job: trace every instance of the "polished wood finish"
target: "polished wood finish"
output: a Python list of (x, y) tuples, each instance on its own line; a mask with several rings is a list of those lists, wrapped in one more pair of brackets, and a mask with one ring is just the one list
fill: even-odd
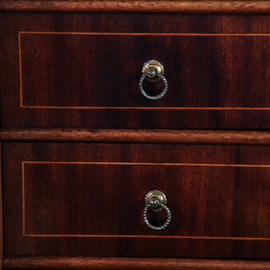
[(0, 270), (2, 270), (3, 256), (3, 215), (2, 198), (2, 152), (1, 139), (0, 141)]
[[(268, 195), (270, 191), (270, 152), (267, 146), (235, 146), (140, 144), (52, 143), (3, 142), (4, 205), (5, 255), (15, 255), (88, 256), (176, 257), (259, 259), (269, 259), (270, 237), (270, 223), (269, 218), (270, 200)], [(144, 196), (150, 189), (160, 189), (167, 195), (169, 207), (172, 213), (172, 221), (166, 230), (156, 232), (148, 228), (143, 222)], [(150, 216), (151, 221), (167, 218)]]
[(32, 12), (155, 12), (186, 13), (217, 13), (242, 14), (240, 13), (249, 14), (270, 14), (270, 1), (192, 1), (121, 1), (117, 1), (42, 1), (0, 1), (0, 11), (9, 11)]
[(40, 257), (36, 256), (34, 257), (5, 257), (3, 262), (5, 269), (92, 269), (123, 270), (127, 269), (134, 270), (154, 269), (161, 270), (203, 270), (237, 270), (270, 269), (270, 262), (262, 261), (227, 261), (223, 260), (183, 259), (165, 259), (143, 258), (111, 258), (75, 257)]
[[(270, 269), (270, 148), (270, 118), (269, 85), (270, 1), (264, 1), (106, 1), (12, 1), (0, 1), (0, 67), (1, 99), (0, 158), (0, 179), (3, 173), (3, 192), (0, 185), (0, 269), (13, 269), (211, 269)], [(165, 65), (165, 75), (169, 83), (169, 93), (156, 103), (137, 95), (142, 63), (154, 57)], [(162, 189), (168, 196), (168, 205), (172, 212), (172, 221), (167, 230), (156, 232), (146, 227), (142, 219), (145, 192), (153, 188)], [(164, 213), (148, 216), (155, 225), (159, 225), (157, 219), (166, 220)], [(2, 214), (2, 193), (4, 210)]]
[[(267, 62), (263, 67), (262, 62), (267, 53), (267, 45), (270, 41), (270, 34), (251, 34), (169, 33), (131, 33), (61, 32), (39, 32), (23, 31), (19, 33), (20, 87), (20, 108), (38, 109), (97, 110), (105, 109), (140, 110), (227, 110), (270, 111), (268, 76), (264, 75), (269, 69)], [(141, 75), (141, 68), (144, 62), (150, 59), (157, 59), (165, 66), (165, 75), (169, 83), (170, 90), (163, 98), (151, 102), (142, 95), (138, 88), (138, 82)], [(155, 84), (144, 82), (144, 88), (155, 88)], [(111, 65), (109, 58), (114, 58)], [(261, 66), (261, 69), (251, 67)], [(137, 51), (141, 52), (134, 57)]]
[[(1, 65), (2, 100), (1, 109), (2, 126), (7, 127), (124, 128), (181, 128), (214, 129), (269, 129), (270, 118), (269, 83), (269, 63), (268, 58), (270, 23), (269, 18), (261, 15), (237, 16), (222, 15), (134, 14), (74, 13), (68, 14), (28, 14), (6, 13), (1, 16), (1, 29), (3, 43), (1, 47), (2, 60)], [(165, 75), (169, 84), (168, 92), (162, 99), (155, 101), (148, 100), (141, 95), (138, 85), (143, 62), (152, 58), (159, 60), (165, 65)]]
[(12, 129), (0, 128), (0, 140), (5, 141), (37, 141), (68, 142), (111, 142), (115, 143), (119, 142), (126, 143), (158, 143), (205, 144), (220, 144), (243, 145), (270, 145), (270, 136), (269, 132), (259, 131), (220, 131), (198, 130), (153, 130), (147, 129), (143, 130), (121, 129), (43, 129)]

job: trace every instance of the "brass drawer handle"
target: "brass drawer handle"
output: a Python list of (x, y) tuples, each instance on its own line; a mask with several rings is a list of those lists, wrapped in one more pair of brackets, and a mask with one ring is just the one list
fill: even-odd
[[(158, 190), (152, 190), (148, 192), (145, 197), (145, 202), (146, 206), (143, 213), (143, 219), (147, 226), (154, 230), (161, 230), (166, 228), (169, 224), (171, 220), (171, 213), (169, 209), (166, 205), (167, 204), (167, 200), (166, 195), (162, 192)], [(157, 212), (157, 211), (161, 211), (164, 209), (166, 210), (167, 214), (167, 219), (164, 225), (160, 226), (161, 227), (154, 226), (151, 224), (149, 222), (147, 218), (147, 212), (150, 207), (150, 210)]]
[[(146, 98), (154, 100), (162, 98), (166, 93), (168, 89), (168, 83), (165, 77), (164, 76), (164, 68), (162, 64), (156, 60), (151, 60), (144, 63), (142, 70), (142, 75), (139, 82), (139, 87), (141, 92)], [(151, 96), (146, 93), (143, 88), (143, 84), (145, 77), (148, 81), (153, 82), (155, 82), (160, 80), (162, 79), (164, 83), (164, 88), (162, 92), (158, 95), (154, 96)]]

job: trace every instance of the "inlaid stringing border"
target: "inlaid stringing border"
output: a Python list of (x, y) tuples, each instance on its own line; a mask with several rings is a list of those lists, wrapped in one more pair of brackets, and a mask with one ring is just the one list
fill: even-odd
[(127, 109), (142, 110), (245, 110), (266, 111), (270, 110), (270, 107), (206, 107), (110, 107), (88, 106), (27, 106), (23, 105), (23, 100), (22, 77), (22, 62), (21, 57), (22, 53), (21, 48), (21, 35), (26, 34), (34, 34), (63, 35), (82, 35), (105, 36), (103, 35), (112, 36), (168, 36), (208, 36), (231, 37), (270, 37), (270, 34), (263, 33), (261, 34), (254, 34), (248, 33), (244, 34), (214, 33), (124, 33), (92, 32), (45, 32), (23, 31), (18, 31), (19, 55), (19, 62), (20, 84), (20, 108), (53, 109), (74, 109), (78, 110), (83, 109), (110, 109), (123, 110)]
[(72, 162), (50, 161), (22, 161), (22, 201), (23, 223), (23, 236), (32, 237), (78, 237), (89, 238), (93, 237), (100, 238), (153, 238), (161, 238), (184, 239), (202, 239), (229, 240), (255, 240), (266, 241), (270, 240), (270, 238), (246, 237), (221, 237), (215, 236), (211, 237), (205, 236), (168, 236), (146, 235), (94, 235), (72, 234), (26, 234), (25, 229), (25, 174), (24, 172), (25, 164), (65, 164), (71, 164), (80, 165), (84, 164), (97, 165), (112, 165), (135, 166), (185, 166), (208, 167), (227, 167), (250, 168), (270, 168), (270, 165), (264, 165), (242, 164), (211, 164), (189, 163), (146, 163), (122, 162)]

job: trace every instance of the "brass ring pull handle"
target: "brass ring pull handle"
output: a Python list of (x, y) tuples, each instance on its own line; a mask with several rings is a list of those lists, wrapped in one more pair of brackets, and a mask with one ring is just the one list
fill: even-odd
[[(145, 199), (146, 206), (143, 213), (143, 219), (147, 226), (154, 230), (161, 230), (166, 228), (169, 224), (171, 220), (171, 213), (169, 209), (166, 205), (167, 204), (167, 200), (166, 195), (162, 192), (158, 190), (151, 190), (146, 194)], [(150, 207), (150, 211), (151, 210), (156, 212), (165, 209), (167, 213), (167, 219), (165, 223), (161, 226), (158, 227), (151, 224), (149, 222), (147, 218), (147, 212)]]
[[(154, 100), (162, 98), (166, 93), (168, 89), (168, 83), (165, 77), (164, 76), (164, 69), (163, 65), (159, 62), (155, 60), (151, 60), (144, 63), (142, 70), (142, 75), (139, 82), (139, 87), (141, 92), (146, 98)], [(164, 88), (162, 92), (158, 95), (154, 96), (151, 96), (146, 93), (143, 88), (143, 83), (145, 79), (146, 79), (151, 82), (155, 82), (160, 80), (162, 79), (164, 83)]]

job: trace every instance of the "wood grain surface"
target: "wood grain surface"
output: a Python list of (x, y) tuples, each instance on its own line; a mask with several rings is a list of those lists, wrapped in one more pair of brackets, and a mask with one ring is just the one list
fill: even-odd
[[(175, 257), (246, 259), (269, 259), (270, 237), (269, 211), (270, 207), (269, 193), (270, 161), (269, 146), (232, 146), (141, 144), (51, 143), (35, 143), (3, 142), (3, 156), (5, 160), (3, 167), (5, 255), (60, 256), (74, 256)], [(157, 232), (150, 229), (143, 223), (144, 196), (150, 189), (160, 189), (167, 195), (169, 208), (172, 214), (172, 221), (166, 229)], [(162, 211), (160, 215), (148, 215), (151, 222), (159, 226), (167, 218)]]
[[(76, 110), (159, 110), (227, 110), (270, 111), (268, 78), (265, 74), (269, 68), (263, 59), (267, 54), (267, 46), (270, 42), (270, 34), (238, 34), (160, 33), (142, 33), (50, 32), (39, 32), (23, 31), (19, 33), (20, 87), (20, 108), (39, 109), (59, 109)], [(165, 67), (165, 75), (170, 87), (168, 92), (161, 100), (149, 101), (139, 91), (138, 84), (143, 63), (151, 59), (158, 59)], [(163, 90), (163, 83), (148, 83), (146, 79), (142, 85), (149, 95), (156, 95)]]
[(137, 143), (160, 143), (203, 144), (225, 144), (248, 145), (270, 145), (270, 136), (269, 132), (263, 131), (234, 131), (202, 130), (163, 130), (147, 129), (143, 130), (121, 129), (33, 129), (0, 128), (0, 140), (5, 141), (32, 141), (73, 142), (88, 142)]
[(40, 257), (37, 256), (33, 257), (4, 257), (4, 265), (5, 269), (79, 269), (100, 269), (123, 270), (130, 269), (135, 270), (152, 269), (163, 270), (167, 269), (174, 270), (178, 269), (185, 270), (227, 270), (245, 270), (262, 269), (260, 270), (270, 269), (270, 263), (266, 261), (252, 261), (214, 260), (192, 259), (166, 259), (144, 258), (104, 258), (82, 257)]
[(2, 193), (2, 147), (1, 143), (2, 143), (0, 140), (0, 270), (2, 270), (3, 256), (3, 210)]
[[(80, 13), (60, 14), (23, 14), (3, 13), (1, 17), (1, 30), (3, 43), (1, 47), (1, 90), (2, 100), (1, 109), (2, 127), (12, 127), (121, 128), (186, 128), (209, 129), (269, 129), (270, 118), (269, 87), (269, 25), (269, 17), (264, 15), (218, 15), (136, 14)], [(165, 65), (165, 75), (169, 84), (169, 91), (162, 99), (154, 101), (146, 99), (139, 91), (138, 83), (141, 76), (142, 63), (150, 59), (160, 60)]]
[(245, 14), (249, 13), (254, 14), (270, 14), (270, 1), (0, 1), (0, 11), (11, 11), (34, 12), (110, 12), (155, 12), (186, 13), (220, 13), (239, 14), (243, 13)]

